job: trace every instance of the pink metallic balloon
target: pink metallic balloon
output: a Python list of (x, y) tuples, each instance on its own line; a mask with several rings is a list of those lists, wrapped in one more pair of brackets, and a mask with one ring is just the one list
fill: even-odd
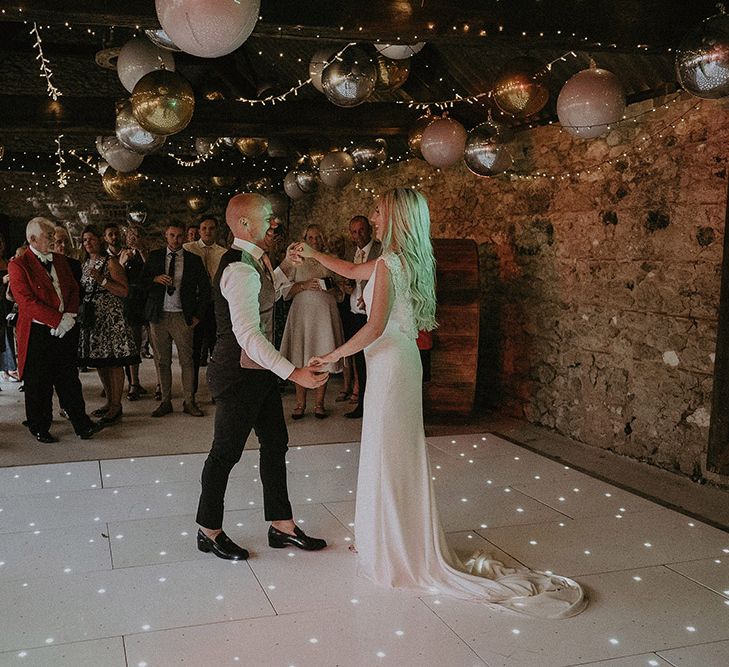
[(420, 150), (425, 160), (433, 166), (443, 168), (453, 165), (463, 157), (467, 134), (463, 126), (457, 121), (451, 118), (444, 117), (433, 121), (423, 132), (420, 144)]
[(608, 131), (608, 125), (621, 119), (625, 109), (625, 95), (622, 85), (615, 75), (605, 69), (591, 68), (577, 73), (567, 81), (560, 92), (557, 102), (557, 112), (560, 123), (565, 130), (574, 136), (585, 139), (598, 137)]
[(250, 35), (259, 17), (260, 0), (156, 0), (156, 10), (159, 21), (163, 29), (175, 45), (186, 52), (199, 57), (212, 58), (223, 56), (237, 49)]

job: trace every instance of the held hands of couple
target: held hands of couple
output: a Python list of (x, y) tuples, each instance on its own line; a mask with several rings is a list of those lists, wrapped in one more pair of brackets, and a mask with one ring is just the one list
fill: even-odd
[(329, 373), (316, 368), (311, 365), (301, 368), (295, 368), (288, 379), (299, 385), (308, 389), (315, 389), (323, 385), (328, 381)]
[(61, 320), (56, 328), (52, 328), (50, 332), (54, 337), (62, 338), (66, 333), (72, 329), (76, 322), (75, 315), (68, 313), (63, 312)]

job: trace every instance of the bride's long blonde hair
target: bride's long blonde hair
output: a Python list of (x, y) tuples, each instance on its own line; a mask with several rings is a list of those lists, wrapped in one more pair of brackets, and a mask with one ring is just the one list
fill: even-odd
[(437, 327), (435, 316), (436, 307), (435, 284), (435, 262), (430, 235), (430, 220), (428, 204), (422, 193), (410, 188), (396, 188), (380, 196), (379, 201), (384, 219), (389, 222), (383, 234), (382, 242), (384, 251), (392, 251), (402, 255), (412, 297), (415, 321), (418, 329), (429, 331)]

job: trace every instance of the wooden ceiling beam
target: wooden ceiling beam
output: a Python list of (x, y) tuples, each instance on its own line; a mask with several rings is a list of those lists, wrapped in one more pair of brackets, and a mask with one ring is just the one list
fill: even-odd
[[(338, 108), (324, 99), (290, 101), (273, 105), (251, 106), (240, 102), (197, 100), (192, 120), (186, 131), (196, 136), (329, 136), (333, 138), (352, 138), (366, 136), (396, 136), (407, 134), (408, 128), (420, 113), (406, 106), (387, 103), (366, 103), (351, 109)], [(115, 125), (115, 102), (109, 98), (77, 98), (64, 96), (55, 102), (44, 96), (0, 95), (0, 126), (5, 134), (22, 134), (39, 136), (63, 133), (84, 135), (111, 134)]]
[[(308, 2), (293, 2), (289, 0), (263, 0), (260, 19), (253, 34), (288, 38), (360, 40), (367, 41), (400, 39), (405, 42), (416, 38), (435, 43), (482, 44), (485, 40), (502, 37), (520, 41), (527, 50), (530, 45), (571, 42), (573, 47), (594, 48), (598, 42), (634, 47), (643, 43), (657, 48), (676, 47), (688, 30), (716, 12), (715, 0), (695, 0), (678, 3), (673, 0), (614, 0), (609, 3), (599, 0), (511, 0), (505, 3), (494, 0), (371, 0), (364, 5), (358, 0), (323, 0)], [(22, 13), (8, 1), (0, 20), (9, 21), (35, 20), (41, 23), (99, 26), (110, 25), (137, 28), (159, 28), (153, 4), (150, 0), (97, 0), (92, 3), (82, 0), (24, 0)]]

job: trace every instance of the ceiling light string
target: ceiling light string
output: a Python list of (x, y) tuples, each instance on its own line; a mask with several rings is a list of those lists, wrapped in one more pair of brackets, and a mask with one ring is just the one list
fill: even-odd
[(59, 188), (65, 188), (68, 183), (68, 175), (64, 169), (64, 165), (66, 161), (63, 155), (63, 152), (61, 144), (61, 140), (64, 135), (60, 133), (55, 140), (57, 147), (56, 153), (57, 163), (57, 170), (56, 174), (57, 178), (57, 183)]
[(37, 51), (36, 60), (40, 62), (40, 76), (45, 78), (47, 85), (47, 93), (55, 102), (63, 93), (53, 84), (52, 79), (53, 73), (50, 67), (50, 61), (44, 55), (42, 47), (42, 42), (37, 24), (34, 21), (33, 27), (30, 31), (30, 35), (35, 35), (35, 42), (34, 47)]
[[(235, 101), (248, 104), (251, 106), (269, 104), (274, 105), (278, 102), (282, 102), (292, 95), (297, 96), (300, 89), (312, 83), (311, 77), (304, 80), (298, 80), (297, 84), (284, 93), (277, 95), (270, 95), (261, 99), (244, 98), (240, 97), (235, 99)], [(323, 71), (335, 61), (340, 61), (345, 51), (351, 47), (356, 46), (357, 42), (349, 42), (340, 50), (324, 63), (322, 70)]]

